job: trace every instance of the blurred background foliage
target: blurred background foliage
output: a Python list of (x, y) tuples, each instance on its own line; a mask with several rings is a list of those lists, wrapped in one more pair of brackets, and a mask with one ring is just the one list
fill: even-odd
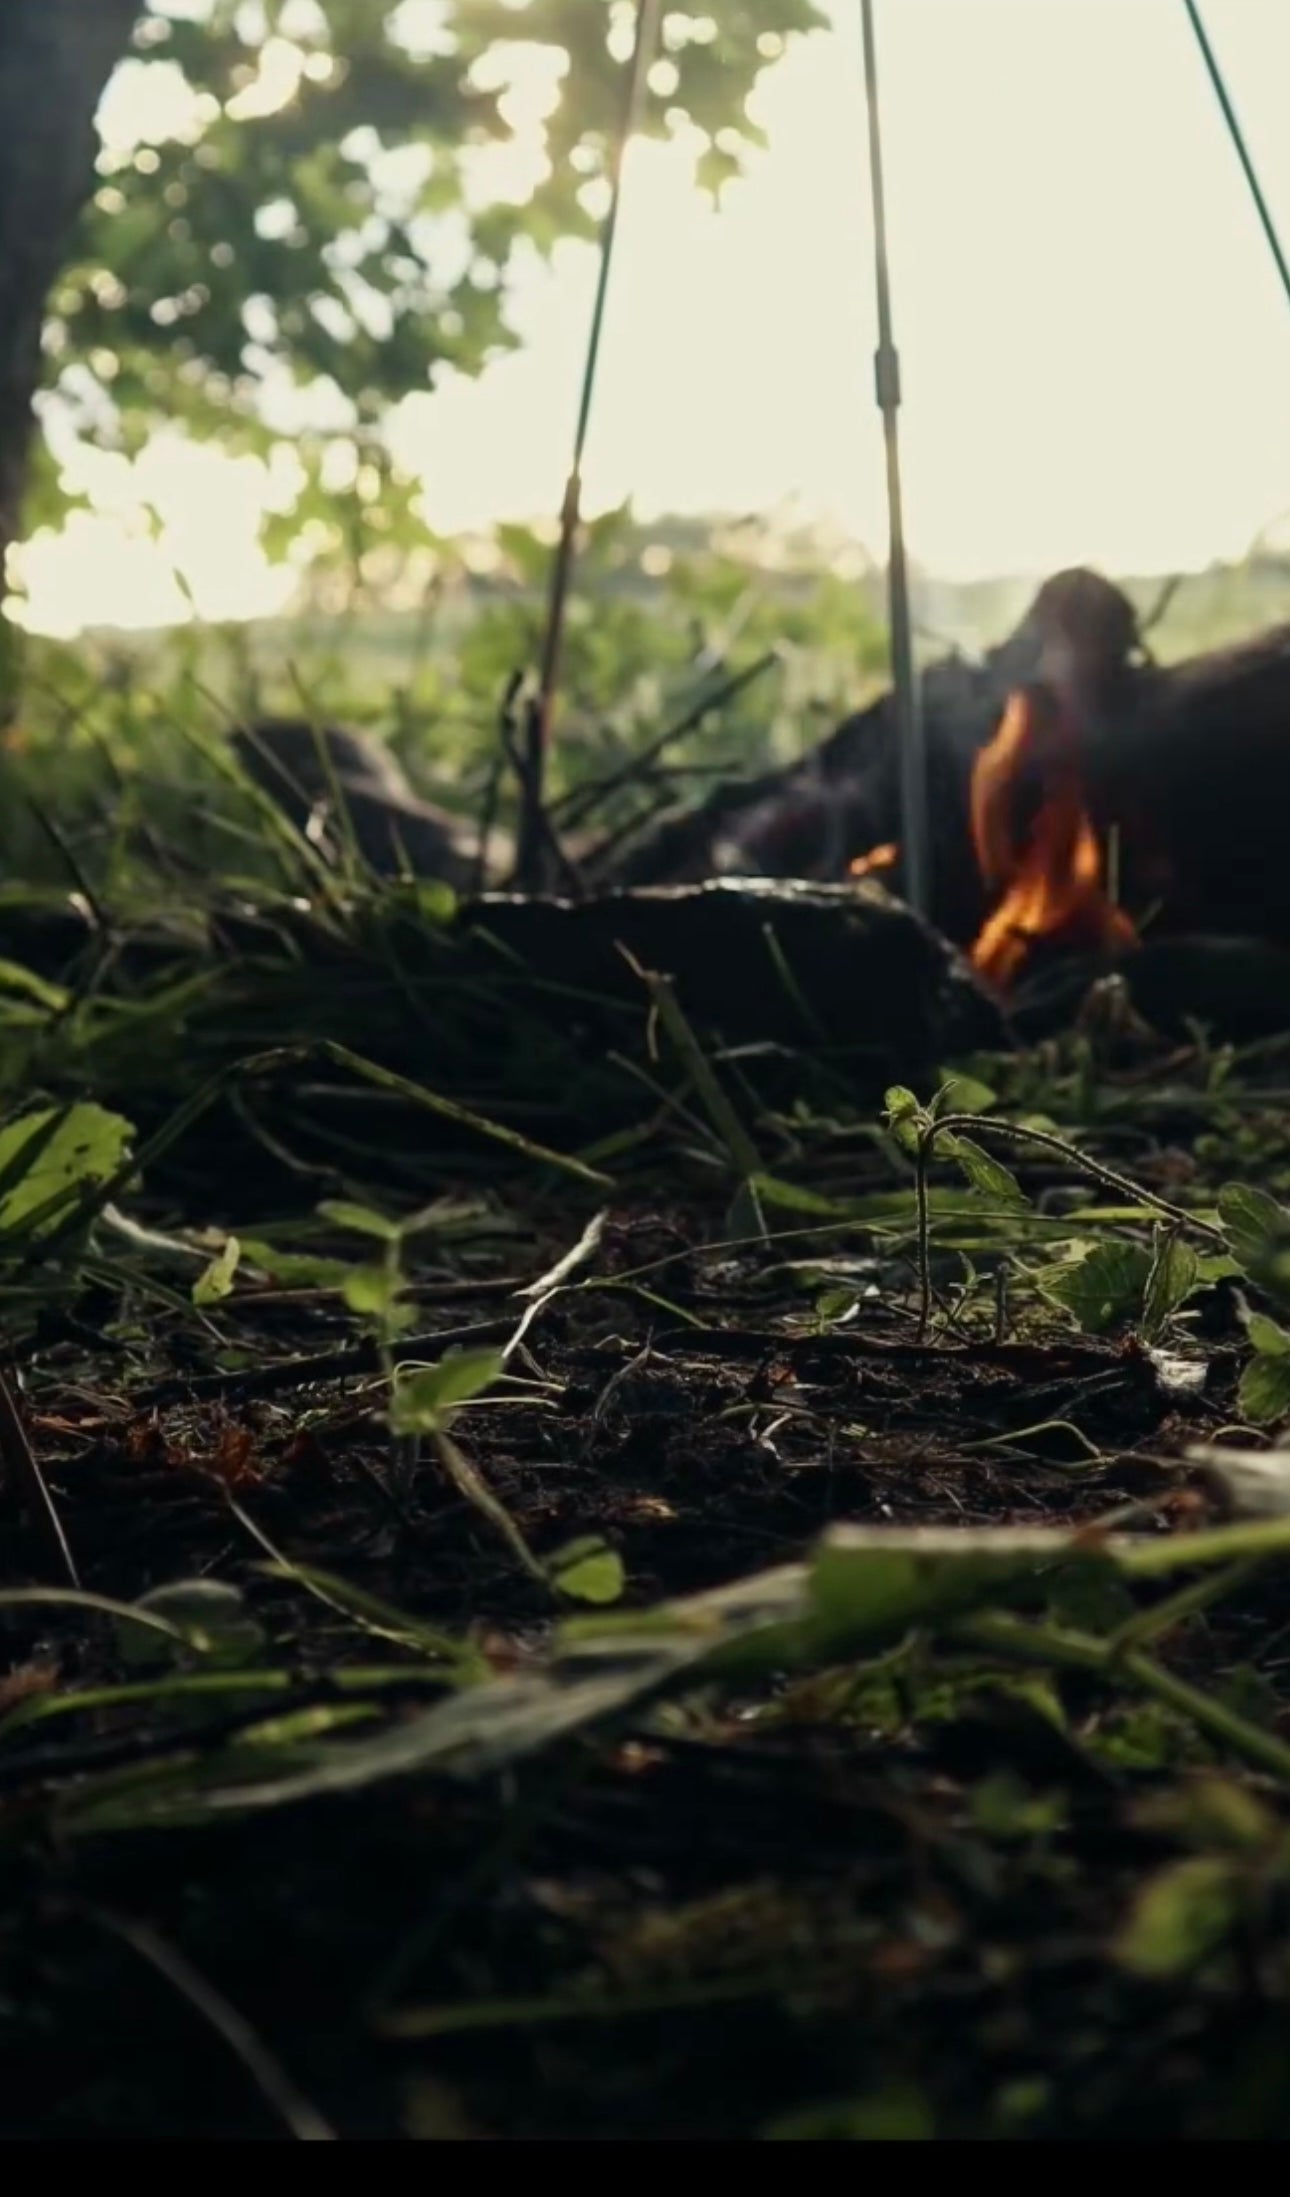
[[(290, 613), (262, 624), (24, 641), (9, 696), (0, 862), (7, 877), (135, 880), (141, 849), (166, 850), (178, 873), (213, 865), (261, 871), (269, 857), (210, 755), (231, 716), (283, 711), (367, 727), (391, 741), (418, 789), (468, 817), (479, 813), (498, 751), (498, 708), (507, 681), (537, 659), (555, 528), (500, 525), (488, 539), (450, 540), (435, 532), (421, 482), (399, 470), (388, 431), (396, 409), (448, 371), (475, 373), (517, 340), (507, 316), (511, 279), (566, 238), (593, 238), (602, 212), (635, 15), (633, 0), (155, 0), (140, 12), (102, 106), (99, 173), (48, 301), (40, 437), (32, 456), (25, 531), (58, 528), (82, 493), (78, 460), (90, 447), (128, 466), (162, 429), (263, 464), (266, 548), (299, 577)], [(671, 758), (676, 796), (797, 756), (872, 691), (884, 672), (885, 634), (881, 575), (861, 554), (760, 519), (659, 520), (644, 528), (625, 507), (587, 525), (572, 606), (551, 791), (557, 798), (607, 775), (714, 696)], [(643, 128), (689, 147), (699, 184), (718, 193), (761, 139), (747, 101), (761, 71), (822, 20), (814, 0), (722, 0), (718, 8), (665, 8)], [(1165, 653), (1230, 635), (1284, 604), (1285, 565), (1272, 561), (1184, 587), (1158, 639)], [(1024, 582), (919, 589), (923, 649), (1000, 634), (1023, 606)], [(773, 653), (762, 674), (728, 701), (723, 687)], [(639, 789), (603, 809), (605, 828), (618, 824)]]

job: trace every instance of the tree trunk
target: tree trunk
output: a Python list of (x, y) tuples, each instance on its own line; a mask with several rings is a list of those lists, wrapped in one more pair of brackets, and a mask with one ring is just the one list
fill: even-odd
[(42, 380), (41, 341), (47, 297), (62, 265), (76, 217), (93, 187), (97, 146), (94, 121), (100, 98), (116, 63), (125, 54), (142, 0), (2, 0), (0, 7), (0, 566), (19, 529), (33, 426), (32, 402)]

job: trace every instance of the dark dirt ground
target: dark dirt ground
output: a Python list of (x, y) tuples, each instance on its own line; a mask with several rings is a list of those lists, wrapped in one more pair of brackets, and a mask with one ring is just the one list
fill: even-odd
[[(205, 1722), (112, 1708), (11, 1734), (0, 1749), (0, 2129), (6, 2137), (272, 2137), (288, 2122), (272, 2069), (343, 2137), (728, 2137), (754, 2134), (1127, 2137), (1290, 2133), (1290, 1911), (1270, 1882), (1259, 1937), (1237, 1937), (1200, 1972), (1156, 1980), (1125, 1972), (1112, 1943), (1144, 1881), (1180, 1852), (1180, 1834), (1144, 1805), (1214, 1765), (1208, 1749), (1075, 1671), (1053, 1678), (1069, 1719), (1061, 1731), (1006, 1674), (916, 1655), (734, 1693), (709, 1691), (490, 1780), (420, 1779), (193, 1829), (66, 1837), (56, 1802), (86, 1776), (226, 1744), (265, 1707), (216, 1704)], [(537, 1406), (483, 1402), (460, 1421), (471, 1460), (537, 1550), (598, 1533), (622, 1553), (631, 1606), (705, 1588), (803, 1554), (829, 1523), (1076, 1524), (1120, 1511), (1154, 1531), (1205, 1522), (1210, 1499), (1170, 1458), (1232, 1418), (1236, 1350), (1217, 1334), (1203, 1393), (1171, 1398), (1139, 1343), (1088, 1339), (1061, 1327), (995, 1343), (979, 1323), (917, 1343), (908, 1309), (881, 1288), (849, 1324), (825, 1332), (766, 1253), (713, 1254), (722, 1215), (698, 1195), (615, 1207), (596, 1270), (603, 1287), (558, 1298), (534, 1325), (517, 1361)], [(29, 1426), (88, 1589), (128, 1601), (167, 1581), (211, 1574), (241, 1585), (268, 1632), (293, 1705), (334, 1702), (341, 1665), (407, 1661), (406, 1704), (434, 1698), (434, 1673), (263, 1570), (248, 1520), (280, 1551), (479, 1644), (499, 1668), (522, 1667), (549, 1625), (550, 1601), (428, 1457), (395, 1489), (376, 1380), (268, 1385), (273, 1359), (349, 1346), (354, 1328), (321, 1294), (268, 1290), (235, 1299), (220, 1321), (260, 1370), (207, 1399), (213, 1356), (187, 1317), (156, 1318), (149, 1354), (178, 1399), (149, 1405), (129, 1352), (95, 1335), (107, 1300), (51, 1322), (25, 1382)], [(560, 1252), (549, 1201), (416, 1299), (419, 1327), (512, 1332), (510, 1290)], [(115, 1673), (102, 1633), (78, 1611), (4, 1611), (4, 1706)], [(1257, 1587), (1239, 1610), (1183, 1630), (1173, 1662), (1209, 1675), (1253, 1666), (1290, 1719), (1290, 1653), (1273, 1588)], [(42, 1554), (9, 1505), (0, 1534), (3, 1577), (42, 1577)], [(390, 2008), (433, 2006), (430, 2035), (391, 2035)], [(221, 2033), (230, 2008), (251, 2035)]]

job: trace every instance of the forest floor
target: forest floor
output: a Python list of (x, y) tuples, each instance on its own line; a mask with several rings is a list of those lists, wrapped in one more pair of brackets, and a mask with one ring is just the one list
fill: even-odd
[[(9, 972), (9, 1039), (31, 1044), (26, 1103), (0, 1131), (0, 1255), (14, 1415), (0, 1411), (0, 2134), (11, 2137), (1090, 2137), (1290, 2134), (1290, 1466), (1268, 1442), (1290, 1410), (1289, 1222), (1290, 1046), (1232, 1051), (1082, 1036), (963, 1066), (942, 1131), (909, 1095), (847, 1097), (838, 1081), (758, 1106), (745, 1068), (656, 1063), (641, 1128), (552, 1153), (554, 1112), (494, 1143), (351, 1077), (328, 1144), (316, 1127), (341, 1071), (209, 1112), (210, 974), (67, 996)], [(244, 968), (218, 1010), (227, 1053), (318, 1035), (318, 984), (297, 997)], [(117, 1108), (144, 1141), (142, 1188), (131, 1178)]]

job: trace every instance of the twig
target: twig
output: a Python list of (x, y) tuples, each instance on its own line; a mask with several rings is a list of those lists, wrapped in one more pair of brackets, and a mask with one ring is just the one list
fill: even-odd
[(107, 939), (114, 933), (111, 921), (66, 837), (33, 794), (29, 792), (24, 795), (33, 817), (62, 860), (97, 930)]
[(26, 1432), (6, 1376), (0, 1370), (0, 1459), (11, 1475), (18, 1494), (58, 1573), (79, 1590), (80, 1582), (73, 1556), (49, 1488)]
[(544, 772), (560, 672), (566, 617), (581, 520), (582, 470), (594, 396), (609, 286), (619, 225), (626, 150), (640, 120), (647, 99), (649, 68), (658, 38), (662, 0), (637, 0), (634, 42), (620, 124), (611, 152), (609, 204), (601, 233), (600, 262), (584, 367), (571, 464), (563, 499), (559, 539), (553, 564), (538, 689), (528, 714), (519, 853), (519, 876), (525, 887), (531, 886), (542, 840), (551, 830), (542, 799)]
[(780, 649), (774, 648), (717, 687), (706, 689), (684, 713), (642, 750), (592, 786), (573, 789), (552, 805), (551, 814), (566, 830), (577, 826), (611, 795), (646, 774), (667, 748), (700, 725), (706, 716), (737, 698), (748, 686), (781, 661)]
[[(533, 734), (529, 733), (526, 751), (509, 724), (502, 724), (502, 743), (520, 784), (523, 815), (521, 840), (513, 882), (519, 890), (534, 891), (544, 882), (536, 856), (545, 851), (569, 894), (579, 902), (586, 898), (585, 886), (577, 868), (565, 851), (543, 799), (540, 782), (534, 781)], [(540, 704), (536, 698), (529, 703), (526, 716), (530, 724)]]
[(993, 1133), (1006, 1141), (1034, 1145), (1056, 1156), (1124, 1198), (1126, 1203), (1143, 1205), (1162, 1214), (1177, 1225), (1195, 1230), (1226, 1250), (1229, 1241), (1223, 1229), (1183, 1207), (1172, 1203), (1055, 1134), (1001, 1120), (991, 1114), (944, 1114), (932, 1125), (936, 1131), (951, 1133)]
[(471, 888), (472, 896), (478, 896), (486, 886), (488, 853), (496, 821), (504, 763), (515, 736), (515, 709), (525, 676), (523, 669), (516, 669), (509, 676), (499, 709), (498, 722), (498, 743), (489, 771), (479, 820), (477, 850)]
[(647, 989), (652, 1007), (689, 1072), (695, 1089), (740, 1181), (748, 1182), (763, 1170), (759, 1153), (717, 1077), (677, 999), (672, 978), (647, 969), (620, 943), (618, 951)]
[[(171, 1376), (131, 1395), (130, 1402), (138, 1410), (182, 1402), (250, 1400), (296, 1387), (383, 1372), (382, 1346), (375, 1339), (247, 1370), (191, 1377)], [(511, 1334), (513, 1321), (495, 1320), (401, 1338), (398, 1345), (399, 1356), (415, 1356), (502, 1340)]]
[[(322, 1056), (379, 1088), (460, 1126), (467, 1127), (539, 1164), (545, 1165), (589, 1183), (602, 1190), (613, 1187), (611, 1178), (576, 1158), (555, 1151), (424, 1086), (363, 1057), (334, 1040), (322, 1040), (316, 1049)], [(258, 1057), (264, 1062), (272, 1061), (273, 1054)]]
[(647, 829), (668, 806), (672, 798), (671, 786), (652, 780), (653, 794), (643, 807), (624, 820), (591, 848), (585, 858), (594, 880), (601, 884), (605, 882), (606, 868), (611, 857), (618, 853), (624, 842), (629, 843)]
[(551, 1302), (562, 1293), (571, 1275), (594, 1256), (601, 1244), (607, 1216), (603, 1211), (595, 1215), (576, 1244), (549, 1272), (517, 1293), (529, 1300), (520, 1321), (504, 1347), (502, 1354), (503, 1362), (508, 1362), (520, 1348), (531, 1329)]
[(515, 1293), (523, 1298), (534, 1299), (544, 1296), (568, 1280), (570, 1276), (591, 1259), (599, 1249), (607, 1219), (607, 1213), (602, 1210), (593, 1217), (574, 1246), (552, 1267), (536, 1280), (518, 1289)]
[(247, 2021), (183, 1955), (148, 1925), (95, 1906), (83, 1909), (88, 1918), (124, 1944), (163, 1978), (221, 2038), (246, 2071), (261, 2095), (295, 2139), (302, 2141), (335, 2141), (335, 2132), (298, 2089), (284, 2068)]
[(458, 1494), (484, 1518), (508, 1547), (520, 1568), (539, 1585), (549, 1592), (553, 1589), (552, 1578), (546, 1567), (534, 1553), (521, 1530), (507, 1509), (449, 1434), (441, 1428), (433, 1428), (429, 1436), (439, 1464)]

